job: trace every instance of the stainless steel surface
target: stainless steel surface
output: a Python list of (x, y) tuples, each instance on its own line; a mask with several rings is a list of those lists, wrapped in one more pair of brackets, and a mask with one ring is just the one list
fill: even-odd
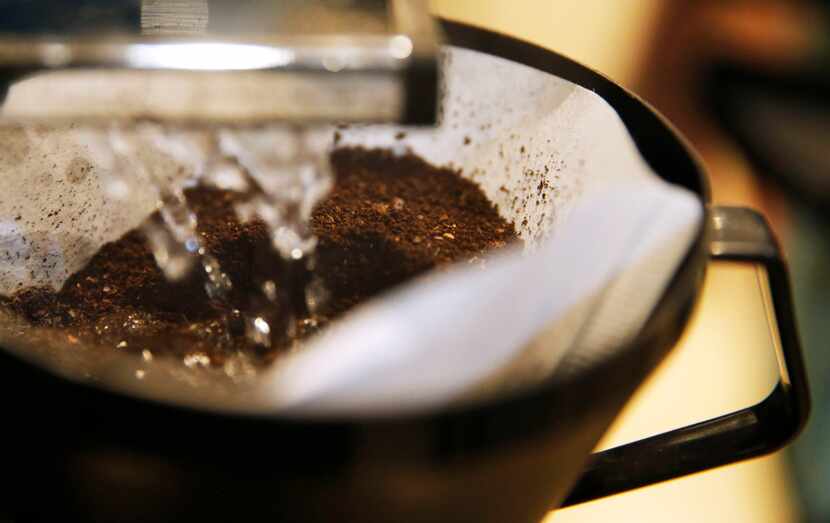
[[(6, 119), (141, 117), (207, 122), (258, 123), (275, 120), (304, 121), (393, 121), (418, 124), (434, 122), (437, 96), (437, 53), (440, 43), (425, 0), (241, 2), (209, 2), (202, 0), (146, 0), (138, 7), (135, 2), (110, 2), (83, 0), (66, 22), (38, 12), (29, 2), (11, 1), (0, 6), (0, 89), (11, 86), (2, 113)], [(162, 91), (155, 99), (147, 91)]]

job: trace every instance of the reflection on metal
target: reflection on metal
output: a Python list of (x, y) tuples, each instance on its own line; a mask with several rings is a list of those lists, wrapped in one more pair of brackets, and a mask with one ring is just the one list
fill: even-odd
[(175, 69), (215, 71), (255, 70), (284, 67), (293, 63), (296, 55), (292, 49), (272, 46), (226, 43), (159, 43), (157, 44), (135, 44), (125, 49), (124, 59), (130, 68), (151, 69)]
[(184, 35), (202, 34), (207, 30), (209, 17), (209, 8), (207, 0), (142, 0), (141, 5), (141, 30), (143, 34), (154, 35), (169, 35), (173, 34)]
[[(0, 100), (9, 86), (64, 70), (94, 71), (95, 75), (47, 77), (50, 93), (72, 92), (76, 98), (60, 100), (60, 110), (40, 108), (41, 94), (34, 95), (31, 102), (21, 103), (20, 93), (12, 100), (8, 96), (1, 115), (16, 120), (35, 119), (142, 118), (238, 123), (277, 121), (308, 122), (395, 122), (434, 125), (438, 98), (437, 58), (439, 37), (424, 0), (269, 2), (237, 1), (231, 6), (199, 0), (145, 0), (132, 27), (121, 18), (100, 22), (101, 30), (87, 28), (81, 37), (74, 26), (56, 31), (53, 26), (19, 32), (0, 26)], [(132, 84), (164, 91), (164, 103), (147, 108), (144, 95), (123, 91), (124, 74), (129, 72)], [(235, 96), (248, 102), (245, 111), (215, 111)], [(181, 73), (172, 83), (166, 78), (159, 80), (158, 71)], [(222, 75), (219, 79), (184, 73), (207, 73)], [(187, 116), (175, 107), (190, 105)], [(243, 75), (248, 71), (262, 74), (256, 78)], [(222, 92), (207, 96), (217, 84)]]

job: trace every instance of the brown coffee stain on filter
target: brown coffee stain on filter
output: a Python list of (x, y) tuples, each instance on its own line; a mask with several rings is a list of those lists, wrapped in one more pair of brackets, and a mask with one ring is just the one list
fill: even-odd
[[(199, 185), (186, 191), (187, 204), (197, 215), (199, 239), (234, 283), (226, 300), (206, 300), (203, 275), (197, 269), (180, 281), (170, 282), (159, 269), (139, 227), (117, 240), (104, 245), (82, 270), (72, 275), (57, 293), (46, 287), (28, 287), (1, 301), (31, 326), (58, 329), (70, 345), (89, 344), (134, 353), (148, 360), (173, 356), (189, 367), (218, 367), (242, 353), (257, 365), (265, 365), (356, 305), (427, 271), (456, 262), (483, 263), (483, 255), (518, 239), (512, 225), (504, 220), (477, 185), (449, 169), (435, 167), (411, 154), (399, 156), (384, 150), (339, 149), (330, 158), (337, 178), (332, 192), (314, 209), (310, 225), (319, 242), (310, 264), (284, 259), (272, 249), (270, 235), (263, 221), (240, 222), (234, 207), (244, 194)], [(270, 347), (256, 345), (245, 335), (242, 314), (257, 307), (265, 290), (273, 299), (269, 325), (277, 333)], [(79, 180), (87, 175), (91, 166), (75, 159), (67, 169), (67, 177)]]
[(76, 184), (81, 182), (89, 175), (93, 168), (93, 165), (87, 160), (79, 156), (75, 156), (70, 162), (66, 169), (65, 174), (66, 179), (72, 184)]

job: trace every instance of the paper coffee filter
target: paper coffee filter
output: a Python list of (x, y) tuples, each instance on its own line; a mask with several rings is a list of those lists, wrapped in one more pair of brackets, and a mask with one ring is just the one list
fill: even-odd
[[(643, 185), (639, 194), (620, 204), (617, 199), (622, 187), (614, 186), (593, 193), (589, 205), (577, 205), (562, 230), (530, 255), (511, 254), (494, 257), (486, 271), (459, 268), (451, 273), (428, 277), (353, 314), (307, 348), (281, 361), (269, 373), (273, 392), (266, 395), (280, 408), (323, 414), (351, 411), (392, 413), (405, 409), (417, 410), (441, 404), (451, 398), (472, 399), (525, 386), (551, 376), (553, 372), (571, 372), (578, 369), (560, 369), (560, 363), (574, 351), (572, 366), (587, 365), (609, 354), (638, 332), (665, 283), (665, 266), (678, 264), (678, 253), (669, 254), (662, 243), (669, 240), (669, 249), (692, 237), (683, 233), (685, 224), (668, 218), (666, 204), (671, 199), (671, 214), (694, 214), (696, 203), (681, 192), (672, 195), (673, 189)], [(597, 239), (583, 233), (589, 228), (620, 233)], [(655, 231), (651, 226), (655, 217), (665, 220)], [(608, 206), (617, 207), (613, 212), (597, 213)], [(542, 330), (549, 335), (533, 343)], [(619, 227), (622, 215), (629, 225)]]
[[(82, 268), (102, 245), (115, 240), (140, 224), (155, 209), (158, 195), (145, 172), (120, 163), (109, 147), (107, 130), (67, 126), (55, 128), (42, 127), (0, 126), (0, 182), (3, 188), (3, 197), (0, 201), (0, 294), (8, 295), (24, 287), (48, 286), (58, 290), (69, 276)], [(193, 167), (180, 165), (154, 148), (139, 144), (134, 153), (149, 165), (173, 178), (189, 176)]]
[[(478, 399), (548, 379), (556, 373), (578, 372), (621, 347), (638, 333), (693, 240), (703, 215), (697, 196), (661, 181), (645, 164), (619, 117), (601, 97), (572, 83), (525, 66), (478, 52), (449, 47), (443, 50), (441, 120), (438, 130), (366, 125), (337, 130), (338, 144), (411, 150), (435, 165), (451, 166), (479, 184), (504, 217), (515, 224), (528, 249), (514, 249), (489, 259), (486, 270), (464, 266), (422, 277), (365, 304), (259, 375), (255, 383), (235, 388), (199, 387), (212, 380), (160, 363), (149, 368), (127, 355), (112, 355), (93, 361), (87, 357), (71, 375), (146, 396), (220, 408), (322, 415), (380, 413), (437, 408), (450, 403)], [(38, 283), (58, 287), (102, 245), (135, 227), (154, 209), (155, 195), (142, 180), (124, 180), (132, 197), (118, 200), (106, 189), (117, 174), (107, 157), (73, 134), (77, 129), (31, 131), (5, 130), (0, 179), (10, 189), (0, 203), (0, 294)], [(3, 346), (16, 351), (34, 350), (48, 366), (56, 350), (39, 348), (0, 329)], [(135, 368), (147, 370), (143, 380), (134, 379)], [(74, 166), (88, 164), (81, 177)], [(175, 161), (159, 157), (158, 166)]]

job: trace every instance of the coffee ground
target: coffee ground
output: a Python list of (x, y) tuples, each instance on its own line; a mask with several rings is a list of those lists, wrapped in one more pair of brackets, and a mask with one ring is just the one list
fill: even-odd
[[(225, 300), (209, 300), (205, 294), (203, 273), (196, 269), (183, 281), (170, 283), (159, 270), (141, 232), (134, 230), (102, 248), (83, 269), (69, 278), (59, 292), (43, 287), (26, 288), (3, 300), (6, 306), (33, 326), (59, 328), (71, 343), (91, 343), (142, 354), (146, 357), (173, 356), (193, 365), (222, 365), (230, 355), (246, 353), (258, 364), (265, 364), (296, 343), (356, 305), (426, 271), (455, 262), (479, 263), (486, 252), (501, 248), (518, 238), (512, 225), (503, 220), (478, 186), (451, 170), (434, 167), (413, 154), (398, 156), (386, 151), (351, 148), (335, 150), (331, 158), (336, 177), (333, 190), (312, 214), (312, 226), (319, 243), (311, 261), (287, 262), (273, 252), (265, 225), (259, 221), (240, 223), (233, 208), (240, 194), (200, 186), (186, 191), (187, 202), (198, 217), (199, 231), (207, 251), (216, 257), (234, 285)], [(248, 341), (242, 317), (246, 314), (264, 314), (272, 330), (272, 344), (267, 348)], [(274, 301), (267, 301), (261, 288), (266, 282), (273, 281)], [(308, 289), (315, 290), (309, 302)]]

